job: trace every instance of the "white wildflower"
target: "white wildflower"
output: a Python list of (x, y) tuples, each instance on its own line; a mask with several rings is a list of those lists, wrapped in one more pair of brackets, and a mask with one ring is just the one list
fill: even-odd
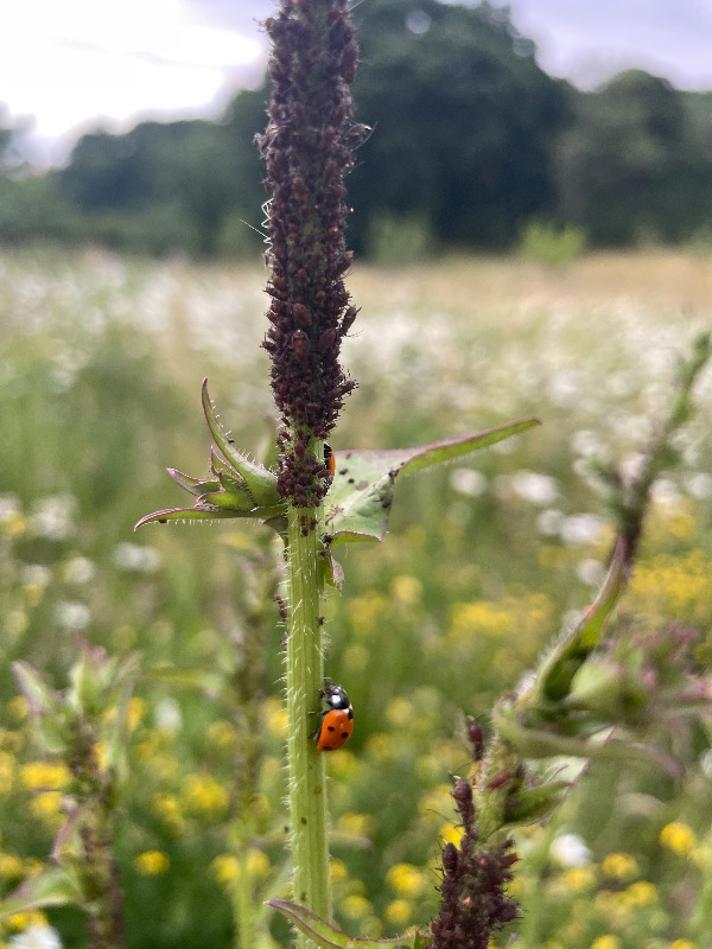
[(559, 495), (557, 480), (548, 475), (525, 470), (520, 470), (511, 476), (510, 481), (513, 491), (521, 498), (533, 504), (540, 506), (551, 504)]
[(91, 612), (88, 606), (82, 603), (74, 601), (62, 601), (57, 604), (55, 614), (55, 618), (59, 626), (68, 631), (86, 630), (91, 620)]
[(12, 936), (9, 944), (12, 949), (62, 949), (62, 944), (59, 935), (55, 929), (47, 925), (33, 925), (23, 932)]
[(451, 472), (449, 480), (453, 490), (462, 495), (472, 497), (476, 497), (482, 495), (485, 491), (487, 487), (487, 480), (481, 472), (467, 468), (456, 468)]
[(74, 533), (74, 519), (76, 511), (76, 499), (67, 493), (61, 495), (49, 496), (39, 499), (33, 507), (30, 520), (33, 531), (38, 536), (49, 540), (58, 541), (65, 540)]
[(560, 535), (563, 541), (568, 544), (588, 544), (597, 541), (605, 527), (605, 522), (598, 516), (587, 513), (582, 513), (565, 518), (560, 529)]
[(572, 833), (567, 833), (557, 836), (552, 842), (549, 849), (550, 856), (562, 867), (580, 867), (590, 863), (593, 854), (580, 836)]
[(546, 535), (558, 535), (560, 531), (565, 518), (564, 514), (559, 510), (554, 508), (547, 508), (539, 513), (537, 520), (537, 528), (540, 533)]
[(0, 523), (4, 523), (8, 521), (16, 515), (20, 513), (21, 509), (20, 501), (16, 495), (11, 493), (0, 494)]
[(92, 580), (96, 572), (95, 564), (88, 558), (81, 556), (75, 556), (70, 559), (64, 564), (63, 573), (64, 581), (69, 584), (83, 584)]
[(160, 565), (160, 555), (157, 550), (151, 547), (125, 542), (118, 545), (114, 551), (114, 563), (120, 569), (141, 573), (154, 573)]
[(576, 572), (579, 579), (584, 583), (593, 587), (597, 587), (602, 581), (605, 574), (605, 569), (603, 565), (600, 561), (591, 558), (583, 560), (577, 565)]

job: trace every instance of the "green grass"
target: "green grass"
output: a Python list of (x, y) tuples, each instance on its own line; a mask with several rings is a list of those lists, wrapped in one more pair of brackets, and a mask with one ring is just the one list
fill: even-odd
[[(452, 832), (448, 777), (467, 768), (462, 712), (484, 715), (498, 693), (514, 685), (570, 611), (584, 607), (610, 540), (606, 514), (585, 473), (587, 459), (602, 453), (634, 463), (655, 413), (666, 400), (675, 356), (710, 319), (711, 261), (702, 256), (652, 253), (581, 258), (560, 271), (521, 260), (453, 258), (406, 270), (356, 268), (350, 287), (361, 312), (343, 356), (359, 385), (332, 440), (337, 455), (346, 448), (408, 445), (485, 428), (522, 415), (538, 414), (544, 426), (457, 465), (400, 484), (386, 543), (347, 549), (345, 593), (327, 599), (328, 675), (347, 688), (356, 710), (357, 728), (348, 748), (330, 757), (335, 897), (340, 921), (353, 933), (390, 933), (427, 919), (436, 902), (438, 836)], [(140, 648), (146, 670), (165, 665), (204, 670), (227, 683), (240, 670), (233, 643), (246, 614), (252, 584), (243, 553), (268, 542), (248, 526), (167, 526), (131, 533), (140, 514), (185, 500), (162, 470), (169, 464), (196, 475), (206, 472), (208, 438), (198, 408), (203, 375), (239, 443), (262, 455), (271, 440), (271, 400), (263, 351), (265, 274), (257, 267), (238, 269), (126, 260), (95, 252), (72, 256), (37, 251), (0, 256), (0, 635), (4, 653), (0, 671), (0, 876), (9, 890), (19, 879), (11, 857), (46, 859), (59, 817), (30, 796), (21, 767), (40, 758), (28, 744), (8, 662), (22, 656), (63, 682), (80, 633), (116, 652)], [(620, 938), (597, 949), (665, 947), (685, 937), (705, 867), (709, 783), (699, 765), (710, 742), (701, 727), (686, 752), (691, 778), (678, 786), (637, 766), (623, 772), (594, 767), (552, 827), (523, 834), (519, 896), (528, 914), (519, 946), (583, 949), (605, 934)], [(230, 706), (198, 691), (144, 680), (132, 742), (136, 775), (120, 841), (131, 949), (231, 946), (230, 908), (212, 861), (229, 850), (225, 832), (235, 737)], [(681, 463), (659, 489), (639, 573), (621, 611), (626, 623), (659, 625), (675, 619), (700, 629), (699, 661), (712, 657), (711, 378), (701, 385), (701, 410), (680, 444)], [(272, 698), (263, 707), (267, 753), (259, 800), (264, 828), (250, 866), (259, 900), (266, 898), (281, 865), (284, 821), (279, 707)], [(591, 850), (590, 877), (578, 879), (546, 856), (548, 841), (564, 833), (578, 833)], [(659, 845), (659, 829), (676, 818), (691, 826), (700, 840), (696, 862)], [(275, 606), (273, 627), (265, 632), (271, 694), (280, 697), (280, 629)], [(611, 881), (600, 867), (607, 853), (631, 853), (637, 867), (628, 880)], [(74, 910), (49, 913), (69, 946), (82, 946), (81, 920)], [(168, 854), (170, 867), (154, 877), (139, 873), (135, 857), (152, 849)], [(651, 882), (655, 891), (632, 890), (635, 880)], [(284, 930), (272, 923), (278, 945), (287, 945)]]

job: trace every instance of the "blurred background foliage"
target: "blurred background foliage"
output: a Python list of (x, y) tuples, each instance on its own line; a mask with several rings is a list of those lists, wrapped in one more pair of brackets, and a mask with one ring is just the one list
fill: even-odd
[[(623, 73), (589, 94), (551, 77), (536, 65), (534, 44), (515, 30), (506, 11), (486, 4), (465, 8), (430, 0), (372, 0), (354, 6), (364, 65), (354, 85), (359, 118), (375, 128), (362, 148), (350, 191), (355, 209), (350, 242), (360, 252), (390, 263), (394, 243), (383, 235), (397, 235), (401, 258), (419, 259), (425, 251), (467, 247), (498, 250), (514, 246), (532, 220), (554, 227), (576, 227), (593, 246), (692, 241), (708, 243), (712, 227), (712, 94), (678, 91), (666, 80), (638, 70)], [(251, 140), (265, 123), (266, 88), (238, 92), (220, 121), (143, 122), (125, 135), (91, 131), (78, 141), (65, 168), (40, 174), (18, 162), (14, 144), (23, 129), (2, 128), (0, 138), (0, 241), (10, 245), (38, 239), (79, 244), (92, 242), (141, 254), (246, 257), (259, 247), (260, 205), (263, 200), (261, 169)]]
[[(196, 474), (206, 471), (208, 441), (198, 405), (203, 373), (236, 440), (262, 457), (272, 436), (266, 356), (257, 348), (264, 331), (264, 274), (258, 267), (141, 260), (93, 250), (75, 254), (35, 249), (0, 254), (0, 369), (5, 409), (0, 413), (0, 844), (0, 891), (7, 892), (45, 865), (59, 824), (67, 769), (32, 743), (25, 705), (8, 668), (18, 657), (33, 663), (62, 689), (82, 635), (120, 656), (139, 649), (144, 667), (130, 710), (132, 775), (118, 816), (117, 843), (131, 949), (211, 949), (232, 945), (230, 888), (248, 878), (256, 906), (285, 887), (280, 624), (276, 603), (264, 602), (264, 687), (252, 733), (262, 748), (249, 849), (238, 857), (232, 835), (243, 774), (236, 767), (244, 718), (234, 702), (246, 674), (244, 643), (259, 586), (254, 579), (271, 542), (265, 530), (229, 524), (130, 529), (140, 514), (183, 499), (162, 468), (169, 463)], [(439, 841), (457, 838), (448, 779), (469, 765), (463, 714), (485, 716), (498, 694), (514, 686), (555, 632), (592, 597), (610, 544), (610, 526), (587, 473), (591, 459), (608, 454), (632, 467), (669, 392), (673, 352), (709, 319), (709, 258), (650, 249), (636, 254), (586, 255), (558, 269), (529, 255), (507, 259), (449, 258), (412, 269), (356, 267), (350, 287), (363, 311), (346, 346), (345, 363), (360, 383), (332, 440), (337, 459), (346, 446), (409, 445), (537, 413), (544, 426), (460, 463), (403, 482), (385, 544), (347, 549), (345, 594), (326, 599), (327, 673), (347, 688), (356, 710), (356, 731), (348, 746), (328, 758), (336, 917), (351, 933), (393, 933), (428, 919), (435, 908)], [(666, 736), (688, 768), (679, 783), (652, 767), (595, 765), (554, 822), (518, 834), (521, 862), (514, 891), (524, 910), (510, 934), (517, 949), (707, 949), (712, 896), (712, 845), (707, 818), (711, 801), (712, 745), (708, 725)], [(675, 620), (696, 629), (695, 658), (702, 670), (712, 657), (712, 447), (709, 438), (712, 378), (700, 384), (700, 412), (679, 441), (680, 464), (660, 482), (635, 579), (621, 607), (620, 629), (655, 632)], [(82, 949), (85, 929), (77, 909), (47, 911), (67, 947)], [(42, 914), (17, 914), (0, 929), (0, 944), (44, 923)], [(287, 931), (274, 919), (269, 928), (277, 945), (288, 944)]]
[[(353, 933), (389, 934), (430, 918), (436, 902), (438, 842), (457, 836), (448, 777), (468, 767), (463, 713), (480, 715), (532, 665), (546, 641), (590, 599), (611, 541), (606, 516), (586, 472), (601, 453), (633, 465), (668, 394), (672, 353), (709, 321), (712, 235), (712, 97), (634, 70), (587, 94), (545, 74), (502, 10), (457, 7), (428, 0), (373, 0), (356, 5), (364, 63), (356, 87), (360, 118), (374, 126), (351, 180), (351, 244), (381, 266), (358, 265), (350, 285), (361, 312), (344, 361), (359, 383), (332, 442), (337, 454), (346, 447), (411, 445), (536, 413), (545, 426), (460, 464), (402, 484), (384, 545), (346, 551), (346, 591), (326, 602), (329, 674), (349, 690), (358, 721), (352, 742), (329, 761), (337, 919)], [(6, 894), (44, 866), (59, 824), (66, 771), (34, 745), (9, 662), (25, 658), (63, 688), (81, 635), (121, 656), (139, 649), (144, 669), (131, 710), (132, 779), (119, 823), (118, 856), (126, 892), (130, 949), (214, 949), (232, 944), (230, 888), (248, 878), (256, 905), (284, 887), (281, 671), (281, 629), (276, 604), (265, 605), (266, 692), (255, 731), (263, 749), (255, 814), (259, 832), (239, 860), (233, 845), (240, 721), (233, 702), (242, 671), (244, 634), (254, 609), (255, 564), (270, 551), (266, 535), (226, 526), (154, 528), (133, 536), (131, 526), (144, 512), (184, 500), (162, 468), (204, 472), (208, 446), (198, 404), (203, 374), (239, 443), (264, 456), (272, 440), (272, 404), (263, 352), (265, 275), (256, 265), (259, 235), (262, 173), (251, 137), (264, 126), (265, 88), (237, 93), (221, 121), (145, 122), (123, 136), (94, 131), (80, 139), (66, 167), (41, 174), (23, 165), (18, 146), (23, 130), (0, 120), (0, 572), (0, 888)], [(522, 864), (514, 890), (524, 909), (507, 946), (527, 949), (708, 949), (712, 915), (712, 839), (706, 817), (712, 803), (712, 740), (706, 723), (676, 749), (688, 769), (681, 783), (645, 767), (595, 765), (553, 822), (518, 835)], [(701, 412), (679, 442), (680, 465), (660, 482), (634, 583), (621, 608), (621, 629), (658, 630), (674, 620), (695, 628), (700, 669), (712, 660), (712, 450), (709, 439), (710, 374), (701, 386)], [(78, 910), (48, 912), (68, 948), (84, 946), (84, 925)], [(41, 914), (23, 914), (2, 924), (0, 946), (45, 921)], [(488, 259), (470, 252), (508, 249), (517, 254)], [(276, 945), (288, 944), (286, 930), (270, 922)], [(39, 245), (106, 246), (119, 253)], [(586, 245), (619, 250), (585, 255)]]

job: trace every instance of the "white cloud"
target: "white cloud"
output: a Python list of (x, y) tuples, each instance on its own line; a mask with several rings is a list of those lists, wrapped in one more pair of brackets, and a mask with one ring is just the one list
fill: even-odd
[(201, 112), (217, 98), (233, 70), (259, 58), (263, 49), (256, 38), (194, 20), (192, 8), (183, 0), (125, 0), (120, 4), (100, 3), (95, 0), (70, 0), (62, 5), (50, 0), (24, 0), (5, 21), (0, 38), (0, 90), (13, 115), (34, 114), (36, 134), (52, 138), (99, 116), (124, 124), (141, 113)]

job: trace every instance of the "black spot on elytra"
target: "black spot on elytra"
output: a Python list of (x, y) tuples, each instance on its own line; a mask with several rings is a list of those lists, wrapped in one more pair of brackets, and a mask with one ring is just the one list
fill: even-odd
[(341, 475), (345, 475), (348, 474), (348, 468), (342, 468), (344, 469), (340, 469), (338, 473)]

